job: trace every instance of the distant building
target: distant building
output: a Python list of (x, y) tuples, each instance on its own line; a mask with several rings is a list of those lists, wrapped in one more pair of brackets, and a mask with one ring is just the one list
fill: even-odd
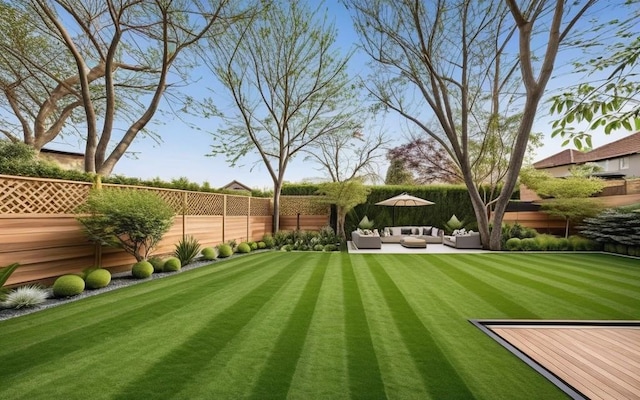
[(587, 163), (593, 163), (598, 165), (602, 171), (594, 175), (605, 178), (640, 177), (640, 131), (618, 140), (587, 152), (580, 152), (576, 150), (568, 149), (532, 164), (535, 169), (547, 171), (552, 175), (556, 177), (562, 177), (570, 175), (569, 168), (575, 165), (581, 165)]
[(236, 180), (234, 180), (220, 188), (222, 190), (231, 190), (246, 191), (251, 192), (252, 190), (251, 188), (241, 183)]
[(53, 162), (60, 166), (63, 169), (71, 170), (84, 171), (84, 154), (48, 149), (42, 148), (39, 154), (40, 159)]

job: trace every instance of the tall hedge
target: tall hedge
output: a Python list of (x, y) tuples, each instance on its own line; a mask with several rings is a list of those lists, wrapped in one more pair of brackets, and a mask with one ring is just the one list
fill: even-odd
[(428, 186), (373, 186), (365, 204), (358, 205), (347, 217), (345, 229), (348, 233), (357, 228), (358, 222), (366, 215), (369, 219), (374, 221), (375, 228), (380, 229), (386, 227), (393, 226), (393, 217), (394, 207), (374, 205), (376, 203), (405, 192), (411, 195), (425, 199), (435, 203), (429, 206), (409, 207), (395, 206), (395, 226), (412, 225), (428, 225), (442, 228), (445, 222), (454, 214), (470, 229), (477, 229), (475, 216), (467, 189), (462, 185), (432, 185)]

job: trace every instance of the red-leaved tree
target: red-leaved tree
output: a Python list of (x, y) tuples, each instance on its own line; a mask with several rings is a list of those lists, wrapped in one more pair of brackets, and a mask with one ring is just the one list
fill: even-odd
[(459, 183), (463, 181), (460, 171), (449, 155), (440, 145), (436, 140), (428, 137), (422, 137), (418, 138), (414, 138), (409, 142), (403, 145), (390, 149), (387, 156), (391, 160), (401, 160), (407, 170), (412, 173), (416, 184), (446, 183)]

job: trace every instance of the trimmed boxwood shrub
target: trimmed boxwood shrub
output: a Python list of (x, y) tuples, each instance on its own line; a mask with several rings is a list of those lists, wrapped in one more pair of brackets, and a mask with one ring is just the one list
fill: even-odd
[(258, 249), (265, 249), (267, 247), (265, 242), (261, 241), (260, 240), (257, 244)]
[(319, 244), (318, 244), (313, 247), (314, 252), (315, 251), (323, 251), (324, 247), (323, 245)]
[(249, 244), (245, 242), (243, 242), (239, 244), (237, 248), (237, 252), (240, 253), (244, 254), (249, 253), (251, 252), (251, 248)]
[(111, 274), (107, 269), (97, 268), (88, 273), (85, 279), (86, 289), (97, 289), (105, 287), (110, 283), (111, 279)]
[(73, 274), (71, 275), (64, 275), (56, 279), (53, 285), (53, 295), (58, 298), (64, 297), (68, 297), (77, 295), (83, 292), (85, 288), (85, 281), (78, 275)]
[(249, 245), (252, 251), (257, 250), (258, 248), (258, 244), (255, 242), (250, 242)]
[(534, 251), (539, 250), (539, 247), (535, 239), (536, 238), (523, 238), (525, 239), (521, 239), (520, 246), (521, 244), (521, 249), (524, 251)]
[(152, 264), (155, 273), (162, 272), (164, 271), (164, 267), (165, 261), (161, 258), (157, 256), (155, 256), (148, 259), (148, 262)]
[(170, 257), (165, 260), (164, 269), (165, 272), (175, 272), (180, 270), (182, 265), (179, 259), (175, 257)]
[(517, 238), (511, 238), (506, 241), (505, 246), (507, 250), (512, 251), (517, 251), (521, 250), (521, 239)]
[(334, 244), (328, 244), (324, 246), (323, 251), (328, 252), (336, 251), (337, 250), (337, 246)]
[(153, 266), (150, 262), (146, 261), (141, 261), (134, 264), (132, 268), (132, 274), (134, 278), (140, 279), (144, 279), (149, 277), (153, 274), (154, 270)]
[(215, 248), (211, 247), (206, 247), (201, 250), (202, 257), (206, 260), (214, 260), (217, 258), (217, 254)]
[(231, 246), (228, 244), (221, 244), (218, 248), (218, 257), (221, 258), (225, 258), (229, 257), (233, 254), (233, 250)]

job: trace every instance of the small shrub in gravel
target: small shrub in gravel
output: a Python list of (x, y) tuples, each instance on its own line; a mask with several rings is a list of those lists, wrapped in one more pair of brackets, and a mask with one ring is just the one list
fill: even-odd
[(251, 248), (249, 244), (245, 242), (243, 242), (239, 244), (237, 248), (237, 252), (243, 254), (249, 253), (251, 252)]
[(149, 264), (150, 263), (151, 263), (154, 269), (154, 273), (156, 273), (163, 272), (164, 268), (165, 261), (161, 258), (157, 256), (155, 256), (148, 259)]
[(266, 246), (266, 248), (273, 248), (275, 245), (275, 240), (273, 236), (269, 234), (265, 234), (263, 237), (262, 242), (264, 242)]
[(257, 243), (258, 247), (258, 249), (265, 249), (267, 247), (265, 242), (261, 241)]
[(134, 264), (132, 268), (132, 274), (134, 278), (140, 279), (144, 279), (149, 277), (153, 274), (154, 270), (153, 266), (150, 262), (146, 261), (141, 261)]
[(1, 305), (6, 308), (13, 308), (17, 309), (36, 306), (46, 301), (48, 295), (47, 290), (36, 284), (34, 285), (30, 285), (19, 287), (8, 293), (4, 301)]
[(257, 250), (258, 248), (258, 244), (255, 242), (249, 242), (249, 245), (252, 251)]
[(99, 268), (95, 269), (88, 274), (85, 279), (86, 289), (97, 289), (105, 287), (110, 283), (111, 279), (111, 273), (105, 269)]
[(223, 244), (219, 246), (218, 251), (218, 257), (221, 258), (225, 258), (229, 257), (233, 254), (233, 250), (231, 246), (227, 244)]
[(78, 275), (73, 274), (71, 275), (64, 275), (56, 279), (53, 285), (53, 295), (58, 298), (65, 297), (69, 297), (77, 295), (83, 292), (85, 288), (85, 281)]
[(182, 265), (179, 259), (175, 257), (170, 257), (165, 260), (164, 268), (164, 272), (175, 272), (180, 270)]
[(202, 249), (201, 253), (203, 258), (206, 260), (215, 260), (217, 256), (217, 254), (215, 248), (211, 247), (207, 247), (203, 249)]

